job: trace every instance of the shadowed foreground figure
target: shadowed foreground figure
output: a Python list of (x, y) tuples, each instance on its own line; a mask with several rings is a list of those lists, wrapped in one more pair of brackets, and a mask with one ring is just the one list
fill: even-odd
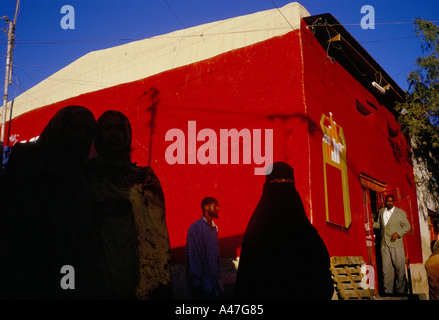
[[(91, 209), (83, 167), (88, 156), (94, 135), (95, 121), (93, 114), (86, 108), (79, 106), (67, 106), (56, 113), (44, 129), (36, 142), (32, 143), (16, 144), (13, 149), (0, 190), (0, 198), (2, 206), (0, 214), (0, 297), (8, 299), (82, 299), (94, 297), (96, 270), (95, 254), (90, 246), (91, 240)], [(61, 273), (61, 269), (65, 264), (74, 267), (74, 278), (71, 278), (69, 289), (61, 288), (61, 280), (67, 274)]]
[(110, 299), (172, 299), (170, 260), (170, 243), (166, 224), (164, 195), (158, 178), (150, 167), (141, 167), (131, 162), (130, 156), (131, 146), (131, 128), (128, 118), (120, 112), (110, 110), (102, 114), (97, 121), (95, 141), (95, 146), (98, 156), (87, 163), (87, 171), (92, 195), (96, 228), (97, 243), (101, 245), (98, 255), (102, 285), (101, 298)]
[(334, 289), (330, 271), (330, 258), (326, 248), (316, 229), (312, 226), (307, 217), (300, 197), (295, 188), (293, 168), (282, 162), (275, 162), (271, 173), (267, 175), (260, 200), (248, 224), (243, 240), (235, 288), (235, 298), (243, 299), (331, 299)]

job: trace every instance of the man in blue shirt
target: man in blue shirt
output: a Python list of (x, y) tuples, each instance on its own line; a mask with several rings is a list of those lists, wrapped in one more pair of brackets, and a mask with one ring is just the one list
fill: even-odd
[(212, 219), (218, 219), (219, 207), (218, 201), (215, 198), (207, 197), (202, 200), (201, 205), (203, 214), (201, 218), (194, 222), (189, 228), (187, 236), (186, 251), (186, 263), (188, 284), (194, 299), (212, 299), (217, 298), (223, 294), (224, 290), (221, 281), (218, 236), (218, 229)]

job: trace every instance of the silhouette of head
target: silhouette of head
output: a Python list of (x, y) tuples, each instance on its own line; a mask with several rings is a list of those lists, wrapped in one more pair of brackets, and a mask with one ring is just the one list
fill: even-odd
[(68, 157), (75, 161), (84, 162), (88, 157), (93, 139), (96, 121), (90, 110), (82, 106), (70, 105), (59, 110), (51, 119), (42, 132), (38, 140), (37, 145), (47, 150), (51, 150), (52, 156), (61, 155)]
[(96, 134), (94, 142), (97, 153), (103, 157), (115, 160), (120, 159), (129, 158), (131, 147), (131, 128), (129, 120), (123, 113), (113, 110), (109, 110), (102, 114), (97, 121)]

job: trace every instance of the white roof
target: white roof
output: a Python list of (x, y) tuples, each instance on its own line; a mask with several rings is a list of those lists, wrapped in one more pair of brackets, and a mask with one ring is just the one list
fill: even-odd
[(31, 110), (86, 93), (96, 91), (120, 84), (142, 79), (175, 68), (210, 58), (225, 52), (240, 48), (278, 36), (282, 35), (299, 28), (301, 18), (310, 15), (306, 9), (295, 1), (278, 9), (274, 9), (206, 24), (102, 50), (90, 52), (23, 93), (14, 100), (13, 118)]

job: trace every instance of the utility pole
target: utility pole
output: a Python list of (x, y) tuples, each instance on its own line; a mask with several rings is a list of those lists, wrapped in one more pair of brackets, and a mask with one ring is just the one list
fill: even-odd
[(8, 97), (8, 93), (9, 85), (11, 84), (12, 72), (13, 51), (15, 34), (15, 28), (17, 16), (19, 5), (20, 0), (17, 0), (14, 21), (11, 21), (5, 16), (1, 18), (8, 24), (8, 40), (7, 51), (6, 66), (5, 77), (4, 90), (3, 103), (1, 124), (0, 145), (0, 160), (0, 164), (3, 171), (3, 158), (5, 146), (4, 144), (5, 140), (5, 130), (7, 109)]

